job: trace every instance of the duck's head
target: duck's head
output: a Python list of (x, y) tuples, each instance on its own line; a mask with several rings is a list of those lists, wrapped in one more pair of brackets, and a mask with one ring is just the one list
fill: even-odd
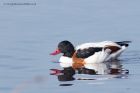
[(58, 48), (52, 53), (50, 54), (52, 55), (56, 55), (62, 53), (63, 53), (63, 56), (72, 57), (75, 51), (74, 47), (71, 42), (70, 42), (66, 40), (65, 41), (61, 41), (58, 45)]

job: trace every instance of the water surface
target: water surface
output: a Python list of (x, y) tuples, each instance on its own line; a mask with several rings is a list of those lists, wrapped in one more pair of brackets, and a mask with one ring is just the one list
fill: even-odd
[[(139, 40), (140, 32), (140, 17), (139, 19), (140, 11), (140, 7), (139, 5), (140, 1), (136, 0), (116, 0), (118, 1), (110, 0), (47, 0), (37, 1), (29, 0), (20, 1), (18, 0), (1, 0), (0, 5), (0, 69), (0, 93), (64, 93), (78, 92), (83, 93), (91, 93), (95, 92), (102, 93), (137, 93), (140, 89), (139, 90), (140, 82), (140, 64), (139, 62), (140, 58), (139, 54), (140, 48)], [(105, 40), (120, 41), (125, 40), (129, 40), (133, 42), (129, 47), (123, 54), (120, 58), (124, 68), (129, 69), (130, 73), (127, 78), (122, 79), (118, 78), (105, 79), (101, 80), (78, 80), (63, 82), (58, 81), (57, 77), (50, 75), (50, 68), (56, 68), (61, 69), (59, 65), (52, 63), (52, 60), (58, 60), (60, 56), (53, 57), (49, 55), (57, 46), (58, 42), (62, 40), (68, 40), (72, 42), (75, 46), (82, 43), (87, 42), (92, 42)], [(36, 2), (36, 5), (5, 5), (3, 4), (8, 2)], [(62, 86), (66, 84), (73, 84), (70, 86)]]

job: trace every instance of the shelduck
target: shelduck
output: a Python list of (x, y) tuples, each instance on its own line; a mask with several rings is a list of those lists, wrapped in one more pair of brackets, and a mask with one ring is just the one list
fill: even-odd
[(64, 54), (60, 57), (59, 62), (61, 67), (66, 68), (71, 67), (75, 68), (79, 68), (83, 67), (89, 69), (94, 69), (92, 65), (94, 63), (103, 63), (101, 62), (116, 60), (121, 54), (129, 45), (130, 41), (112, 42), (114, 41), (106, 41), (91, 43), (86, 43), (79, 45), (78, 45), (75, 49), (73, 45), (70, 41), (64, 40), (66, 41), (62, 41), (58, 44), (58, 48), (52, 53), (50, 54), (52, 55), (56, 55), (60, 53)]

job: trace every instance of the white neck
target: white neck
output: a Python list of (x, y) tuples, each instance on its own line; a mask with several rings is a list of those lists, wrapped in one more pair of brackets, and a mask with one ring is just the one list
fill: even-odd
[(59, 60), (60, 64), (60, 66), (64, 68), (67, 67), (71, 67), (73, 62), (72, 60), (73, 59), (65, 56), (61, 56)]

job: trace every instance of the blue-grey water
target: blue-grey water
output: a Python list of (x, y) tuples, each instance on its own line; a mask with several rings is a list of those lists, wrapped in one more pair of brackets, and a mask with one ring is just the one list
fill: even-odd
[[(140, 84), (140, 33), (140, 0), (0, 0), (0, 93), (67, 93), (77, 93), (75, 92), (84, 93), (138, 93)], [(105, 40), (120, 41), (128, 40), (132, 41), (128, 49), (123, 53), (119, 59), (121, 60), (123, 67), (129, 70), (129, 75), (125, 78), (112, 78), (106, 79), (101, 76), (102, 79), (96, 80), (77, 80), (64, 82), (58, 81), (57, 76), (50, 75), (50, 68), (60, 68), (59, 64), (52, 63), (52, 60), (59, 60), (60, 55), (54, 57), (49, 55), (49, 53), (56, 49), (58, 42), (64, 40), (68, 40), (72, 42), (75, 46), (82, 43), (89, 42), (101, 41)], [(9, 5), (4, 3), (36, 3), (36, 5)], [(72, 86), (59, 86), (62, 84), (72, 84)], [(93, 74), (93, 78), (95, 77)]]

